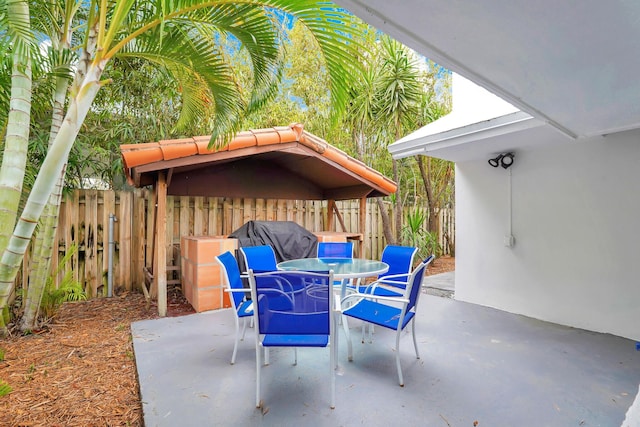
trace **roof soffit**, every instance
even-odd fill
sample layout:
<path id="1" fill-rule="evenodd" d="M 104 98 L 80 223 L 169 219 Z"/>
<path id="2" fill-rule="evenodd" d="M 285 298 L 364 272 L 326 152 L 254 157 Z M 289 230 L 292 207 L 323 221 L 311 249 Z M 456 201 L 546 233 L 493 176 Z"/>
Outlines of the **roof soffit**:
<path id="1" fill-rule="evenodd" d="M 637 77 L 640 73 L 640 24 L 640 3 L 618 0 L 607 2 L 589 2 L 587 8 L 581 0 L 558 1 L 499 0 L 488 2 L 469 0 L 446 2 L 431 0 L 336 0 L 343 6 L 363 19 L 444 66 L 461 74 L 570 137 L 584 137 L 611 133 L 640 127 L 640 81 Z"/>

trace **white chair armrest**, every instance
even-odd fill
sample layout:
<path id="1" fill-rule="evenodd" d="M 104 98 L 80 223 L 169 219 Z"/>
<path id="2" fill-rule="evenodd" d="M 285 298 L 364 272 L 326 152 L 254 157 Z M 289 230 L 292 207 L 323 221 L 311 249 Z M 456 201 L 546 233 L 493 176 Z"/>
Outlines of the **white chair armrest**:
<path id="1" fill-rule="evenodd" d="M 396 274 L 387 276 L 380 278 L 375 281 L 371 283 L 365 288 L 367 292 L 371 292 L 380 285 L 388 284 L 392 286 L 396 285 L 400 288 L 406 286 L 407 280 L 404 281 L 396 280 L 393 279 L 405 278 L 407 279 L 411 275 L 403 273 L 404 274 Z"/>
<path id="2" fill-rule="evenodd" d="M 399 278 L 407 278 L 412 275 L 410 274 L 412 273 L 402 273 L 400 274 L 396 274 L 384 276 L 380 278 L 377 279 L 376 282 L 381 281 L 389 281 L 389 279 L 393 280 Z"/>
<path id="3" fill-rule="evenodd" d="M 355 298 L 364 299 L 368 299 L 378 301 L 383 301 L 396 302 L 406 304 L 410 301 L 408 299 L 400 297 L 380 296 L 368 294 L 360 293 L 353 293 L 344 297 L 340 302 L 341 305 L 345 303 L 347 300 Z"/>

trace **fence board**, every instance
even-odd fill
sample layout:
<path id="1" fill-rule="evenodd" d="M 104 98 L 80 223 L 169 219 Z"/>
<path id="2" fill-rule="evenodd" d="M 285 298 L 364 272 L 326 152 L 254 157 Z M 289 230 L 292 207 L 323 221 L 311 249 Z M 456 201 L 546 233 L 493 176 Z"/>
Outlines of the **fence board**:
<path id="1" fill-rule="evenodd" d="M 268 221 L 275 221 L 277 213 L 276 212 L 276 204 L 274 200 L 272 199 L 267 199 L 266 204 L 266 212 L 265 219 Z"/>
<path id="2" fill-rule="evenodd" d="M 146 222 L 146 230 L 145 249 L 146 253 L 145 260 L 145 266 L 147 270 L 151 271 L 153 267 L 153 251 L 154 241 L 153 237 L 155 230 L 156 225 L 155 222 L 155 204 L 156 202 L 154 193 L 148 191 L 146 194 L 147 207 L 146 214 L 147 221 Z"/>
<path id="3" fill-rule="evenodd" d="M 205 235 L 204 222 L 204 216 L 206 212 L 204 205 L 204 197 L 194 197 L 194 212 L 193 231 L 193 235 Z"/>
<path id="4" fill-rule="evenodd" d="M 193 229 L 191 226 L 191 221 L 192 215 L 190 215 L 190 196 L 180 196 L 178 200 L 179 200 L 179 222 L 179 234 L 177 235 L 174 233 L 172 241 L 172 245 L 180 245 L 180 236 L 184 236 L 193 235 Z"/>
<path id="5" fill-rule="evenodd" d="M 65 223 L 63 223 L 65 240 L 65 254 L 69 251 L 74 244 L 79 245 L 78 219 L 79 215 L 79 204 L 78 199 L 79 191 L 75 190 L 65 201 Z M 77 249 L 72 257 L 71 256 L 70 262 L 73 273 L 72 274 L 73 280 L 79 281 L 79 252 Z"/>
<path id="6" fill-rule="evenodd" d="M 132 229 L 132 252 L 131 275 L 133 283 L 129 284 L 125 282 L 119 282 L 127 289 L 139 289 L 144 280 L 142 268 L 145 264 L 145 227 L 143 226 L 145 217 L 145 196 L 146 190 L 137 190 L 132 197 L 134 202 L 134 212 L 131 218 L 127 218 L 122 213 L 119 221 L 129 221 Z"/>
<path id="7" fill-rule="evenodd" d="M 84 245 L 85 265 L 85 278 L 86 290 L 89 295 L 93 297 L 98 295 L 98 283 L 97 246 L 96 242 L 97 238 L 97 190 L 88 190 L 85 194 L 85 219 L 84 223 L 85 233 Z"/>
<path id="8" fill-rule="evenodd" d="M 114 288 L 120 286 L 127 290 L 131 290 L 133 277 L 132 272 L 133 265 L 132 260 L 133 237 L 133 232 L 131 227 L 132 223 L 127 216 L 131 217 L 133 206 L 133 193 L 128 193 L 122 192 L 120 195 L 120 206 L 118 214 L 118 222 L 114 225 L 114 233 L 115 237 L 119 243 L 117 246 L 119 250 L 114 255 L 114 278 L 113 282 Z M 119 231 L 116 235 L 115 230 Z"/>
<path id="9" fill-rule="evenodd" d="M 265 210 L 264 212 L 265 200 L 263 199 L 256 199 L 255 202 L 255 219 L 259 221 L 264 221 L 265 219 Z"/>

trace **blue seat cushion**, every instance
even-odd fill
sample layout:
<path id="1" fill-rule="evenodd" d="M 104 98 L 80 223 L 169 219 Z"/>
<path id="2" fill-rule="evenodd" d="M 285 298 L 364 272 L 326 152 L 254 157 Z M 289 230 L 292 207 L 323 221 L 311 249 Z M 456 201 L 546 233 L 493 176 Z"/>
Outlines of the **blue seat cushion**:
<path id="1" fill-rule="evenodd" d="M 244 300 L 246 301 L 242 301 L 242 302 L 238 308 L 237 313 L 238 317 L 242 318 L 243 317 L 252 316 L 253 314 L 253 304 L 251 300 Z"/>
<path id="2" fill-rule="evenodd" d="M 397 329 L 401 311 L 399 308 L 394 307 L 368 300 L 363 299 L 350 308 L 345 310 L 343 314 L 387 328 L 392 329 Z M 405 316 L 403 320 L 402 328 L 404 328 L 410 320 L 414 317 L 415 313 L 410 311 Z"/>
<path id="3" fill-rule="evenodd" d="M 308 335 L 290 335 L 270 334 L 265 336 L 261 344 L 266 347 L 326 347 L 329 342 L 329 336 L 327 335 L 314 334 Z"/>

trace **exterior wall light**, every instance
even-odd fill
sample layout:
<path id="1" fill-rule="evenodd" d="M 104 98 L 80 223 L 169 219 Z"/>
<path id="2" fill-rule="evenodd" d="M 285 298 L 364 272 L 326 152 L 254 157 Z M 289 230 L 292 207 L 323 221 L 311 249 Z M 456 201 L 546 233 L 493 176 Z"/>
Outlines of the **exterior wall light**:
<path id="1" fill-rule="evenodd" d="M 509 168 L 513 163 L 514 161 L 514 153 L 503 153 L 492 159 L 489 159 L 488 162 L 492 167 L 497 168 L 498 166 L 502 166 L 505 169 Z"/>

